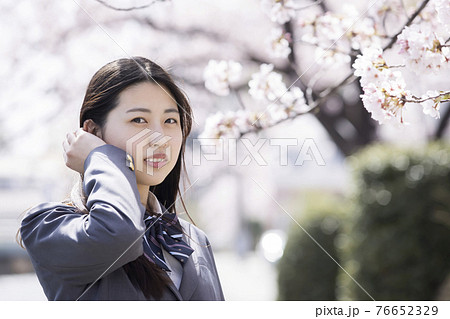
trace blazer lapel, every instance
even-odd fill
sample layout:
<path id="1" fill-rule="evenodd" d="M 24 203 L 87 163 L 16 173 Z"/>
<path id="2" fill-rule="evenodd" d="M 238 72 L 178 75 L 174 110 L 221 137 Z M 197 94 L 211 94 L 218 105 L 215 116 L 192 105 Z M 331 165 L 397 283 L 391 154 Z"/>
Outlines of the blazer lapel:
<path id="1" fill-rule="evenodd" d="M 170 281 L 170 283 L 168 287 L 172 293 L 173 293 L 177 300 L 182 301 L 183 299 L 183 297 L 180 292 L 176 287 L 172 281 Z M 170 280 L 170 278 L 166 273 L 166 275 Z"/>
<path id="2" fill-rule="evenodd" d="M 173 293 L 178 300 L 189 300 L 193 294 L 199 283 L 197 270 L 195 266 L 197 263 L 195 251 L 194 251 L 183 266 L 183 271 L 179 291 L 171 280 L 169 288 Z M 183 234 L 183 239 L 186 243 L 192 247 L 192 244 L 185 234 Z M 185 227 L 189 229 L 183 228 L 185 232 L 188 232 L 190 237 L 191 235 L 190 227 Z M 160 203 L 163 212 L 166 212 L 165 206 Z M 167 278 L 169 276 L 166 274 Z"/>
<path id="3" fill-rule="evenodd" d="M 193 261 L 190 257 L 184 266 L 183 269 L 182 279 L 178 290 L 175 285 L 171 280 L 168 289 L 173 293 L 177 300 L 184 301 L 190 299 L 198 285 L 198 275 Z M 166 275 L 170 280 L 170 278 L 166 273 Z"/>
<path id="4" fill-rule="evenodd" d="M 190 300 L 194 292 L 198 285 L 198 276 L 196 268 L 193 259 L 195 252 L 194 252 L 183 266 L 183 273 L 179 291 L 183 298 L 183 300 Z"/>

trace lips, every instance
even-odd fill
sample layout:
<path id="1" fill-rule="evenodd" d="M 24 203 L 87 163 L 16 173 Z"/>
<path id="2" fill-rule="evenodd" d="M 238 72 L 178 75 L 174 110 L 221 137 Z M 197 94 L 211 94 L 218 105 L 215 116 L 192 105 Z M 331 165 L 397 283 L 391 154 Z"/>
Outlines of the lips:
<path id="1" fill-rule="evenodd" d="M 152 161 L 153 159 L 158 160 L 165 160 L 166 158 L 166 154 L 164 153 L 159 153 L 157 154 L 153 154 L 153 155 L 146 158 L 144 159 L 147 161 Z"/>
<path id="2" fill-rule="evenodd" d="M 145 158 L 144 162 L 148 165 L 155 168 L 160 168 L 167 164 L 168 162 L 166 155 L 167 154 L 161 153 L 157 154 L 153 154 L 152 156 Z"/>

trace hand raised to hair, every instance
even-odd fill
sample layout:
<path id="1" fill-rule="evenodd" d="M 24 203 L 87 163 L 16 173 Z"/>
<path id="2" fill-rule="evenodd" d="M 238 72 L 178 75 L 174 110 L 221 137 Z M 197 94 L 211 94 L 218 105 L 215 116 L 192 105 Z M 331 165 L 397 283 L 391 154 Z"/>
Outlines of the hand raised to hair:
<path id="1" fill-rule="evenodd" d="M 97 147 L 106 144 L 102 139 L 91 133 L 87 132 L 82 128 L 78 128 L 75 132 L 67 134 L 65 139 L 63 143 L 64 154 L 63 154 L 66 166 L 75 171 L 80 173 L 84 173 L 84 163 L 87 157 L 92 150 Z"/>

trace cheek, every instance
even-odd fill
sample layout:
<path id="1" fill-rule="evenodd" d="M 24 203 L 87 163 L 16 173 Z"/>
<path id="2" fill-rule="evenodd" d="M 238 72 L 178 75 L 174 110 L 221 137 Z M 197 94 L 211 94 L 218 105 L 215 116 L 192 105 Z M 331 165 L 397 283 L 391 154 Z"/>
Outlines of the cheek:
<path id="1" fill-rule="evenodd" d="M 173 147 L 174 152 L 177 156 L 178 157 L 179 152 L 180 152 L 183 140 L 183 138 L 181 132 L 177 135 L 172 137 L 171 144 L 172 149 Z"/>
<path id="2" fill-rule="evenodd" d="M 106 129 L 104 133 L 103 139 L 105 143 L 110 144 L 119 148 L 126 151 L 126 147 L 127 137 L 124 131 L 119 129 L 115 130 Z"/>

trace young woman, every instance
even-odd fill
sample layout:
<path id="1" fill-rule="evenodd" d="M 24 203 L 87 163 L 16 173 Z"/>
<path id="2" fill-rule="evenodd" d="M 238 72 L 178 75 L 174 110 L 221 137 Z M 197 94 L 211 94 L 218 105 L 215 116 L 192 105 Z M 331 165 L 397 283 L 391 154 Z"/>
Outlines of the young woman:
<path id="1" fill-rule="evenodd" d="M 48 300 L 224 300 L 223 294 L 210 243 L 205 235 L 200 229 L 177 216 L 175 206 L 177 194 L 181 197 L 179 182 L 186 140 L 191 130 L 192 114 L 187 98 L 163 69 L 148 59 L 137 57 L 110 62 L 100 69 L 90 81 L 80 113 L 80 129 L 68 134 L 63 144 L 66 166 L 80 173 L 81 183 L 66 201 L 43 203 L 29 210 L 21 223 L 20 234 Z"/>

